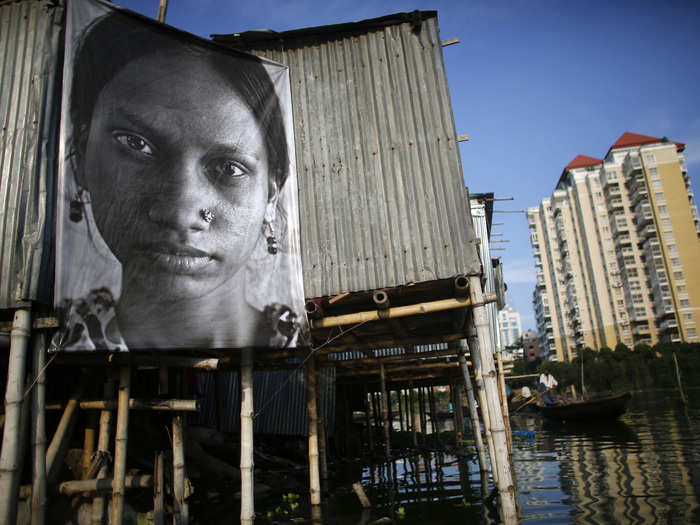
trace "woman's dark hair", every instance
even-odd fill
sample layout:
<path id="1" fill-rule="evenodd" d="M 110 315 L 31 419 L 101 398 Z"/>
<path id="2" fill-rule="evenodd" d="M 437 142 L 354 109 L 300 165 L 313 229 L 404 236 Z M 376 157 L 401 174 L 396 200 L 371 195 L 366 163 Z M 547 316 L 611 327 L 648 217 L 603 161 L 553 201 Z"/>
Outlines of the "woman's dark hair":
<path id="1" fill-rule="evenodd" d="M 139 58 L 156 53 L 176 55 L 189 54 L 209 63 L 212 67 L 230 86 L 248 106 L 261 130 L 267 154 L 270 176 L 275 179 L 280 190 L 288 175 L 288 151 L 283 119 L 279 102 L 272 83 L 260 60 L 254 56 L 227 50 L 206 42 L 200 44 L 186 41 L 187 36 L 180 36 L 172 29 L 119 12 L 113 12 L 94 21 L 80 37 L 73 65 L 73 79 L 70 102 L 70 117 L 72 122 L 74 149 L 79 158 L 84 158 L 87 139 L 94 109 L 101 92 L 123 67 Z"/>

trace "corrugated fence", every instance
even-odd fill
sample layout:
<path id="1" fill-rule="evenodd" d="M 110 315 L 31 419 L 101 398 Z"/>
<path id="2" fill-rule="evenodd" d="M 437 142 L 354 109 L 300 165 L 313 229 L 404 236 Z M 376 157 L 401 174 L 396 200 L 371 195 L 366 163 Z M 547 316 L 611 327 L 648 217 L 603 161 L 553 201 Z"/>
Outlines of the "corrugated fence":
<path id="1" fill-rule="evenodd" d="M 63 3 L 56 1 L 26 1 L 20 2 L 0 3 L 0 162 L 0 308 L 13 308 L 26 305 L 31 299 L 50 303 L 53 287 L 53 239 L 61 83 L 62 61 Z"/>

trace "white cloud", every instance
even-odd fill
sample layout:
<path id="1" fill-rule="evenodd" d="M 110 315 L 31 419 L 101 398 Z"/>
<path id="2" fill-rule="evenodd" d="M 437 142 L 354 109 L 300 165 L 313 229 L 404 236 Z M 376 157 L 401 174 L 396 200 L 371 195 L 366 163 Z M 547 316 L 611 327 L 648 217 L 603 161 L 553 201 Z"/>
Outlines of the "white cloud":
<path id="1" fill-rule="evenodd" d="M 533 260 L 530 258 L 522 258 L 510 261 L 506 260 L 503 260 L 504 272 L 504 279 L 506 283 L 511 284 L 521 283 L 522 284 L 534 284 L 536 281 L 536 273 L 534 267 Z"/>

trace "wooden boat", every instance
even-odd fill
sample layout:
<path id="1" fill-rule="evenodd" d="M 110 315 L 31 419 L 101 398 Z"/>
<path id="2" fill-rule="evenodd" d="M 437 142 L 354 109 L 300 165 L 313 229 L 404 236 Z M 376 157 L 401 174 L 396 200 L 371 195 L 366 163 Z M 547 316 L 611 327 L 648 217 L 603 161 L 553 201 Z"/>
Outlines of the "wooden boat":
<path id="1" fill-rule="evenodd" d="M 612 419 L 616 418 L 625 413 L 629 402 L 632 396 L 631 392 L 627 392 L 622 394 L 584 401 L 575 401 L 568 404 L 562 404 L 543 406 L 538 406 L 538 408 L 543 415 L 548 418 L 561 420 Z"/>

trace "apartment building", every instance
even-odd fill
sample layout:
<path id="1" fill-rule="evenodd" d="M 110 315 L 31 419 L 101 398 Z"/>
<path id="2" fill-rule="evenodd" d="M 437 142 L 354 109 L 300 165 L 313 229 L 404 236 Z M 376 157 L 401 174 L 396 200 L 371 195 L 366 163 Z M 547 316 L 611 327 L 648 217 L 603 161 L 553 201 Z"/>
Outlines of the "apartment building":
<path id="1" fill-rule="evenodd" d="M 698 341 L 697 324 L 700 320 L 700 271 L 696 265 L 700 258 L 699 221 L 683 153 L 685 146 L 665 139 L 625 132 L 610 148 L 603 159 L 579 155 L 564 168 L 552 196 L 526 212 L 537 273 L 533 302 L 542 350 L 550 359 L 571 360 L 582 347 L 600 348 L 605 346 L 613 348 L 619 341 L 630 346 L 641 343 L 653 344 L 659 341 Z"/>
<path id="2" fill-rule="evenodd" d="M 502 348 L 508 347 L 516 344 L 518 341 L 522 333 L 522 326 L 520 313 L 516 309 L 511 306 L 506 305 L 502 310 L 498 312 L 498 322 L 500 333 L 500 337 Z"/>

